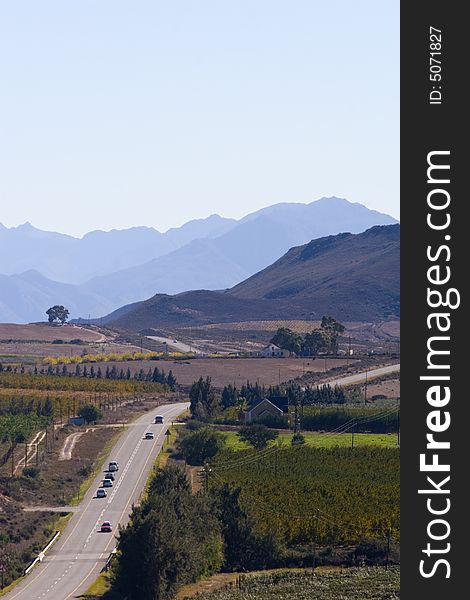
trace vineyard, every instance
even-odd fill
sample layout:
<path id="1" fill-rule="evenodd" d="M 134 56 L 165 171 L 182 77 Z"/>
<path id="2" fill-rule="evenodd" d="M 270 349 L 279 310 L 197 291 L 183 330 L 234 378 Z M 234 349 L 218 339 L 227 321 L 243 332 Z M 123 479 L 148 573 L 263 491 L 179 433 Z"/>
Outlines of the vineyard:
<path id="1" fill-rule="evenodd" d="M 212 485 L 217 486 L 227 483 L 242 490 L 242 502 L 245 509 L 255 519 L 261 532 L 273 532 L 290 546 L 304 545 L 312 542 L 313 535 L 321 545 L 354 544 L 365 538 L 383 539 L 390 527 L 393 539 L 399 540 L 399 449 L 367 446 L 352 449 L 339 447 L 329 448 L 299 446 L 288 448 L 271 447 L 261 451 L 222 451 L 211 464 L 210 481 Z"/>
<path id="2" fill-rule="evenodd" d="M 302 572 L 294 571 L 269 573 L 258 575 L 241 577 L 234 589 L 203 593 L 196 596 L 201 600 L 291 600 L 295 598 L 301 600 L 336 600 L 340 599 L 355 600 L 398 600 L 400 596 L 400 574 L 397 568 L 386 570 L 382 568 L 360 568 L 344 570 L 339 572 L 325 571 L 320 571 L 314 574 L 307 571 Z"/>

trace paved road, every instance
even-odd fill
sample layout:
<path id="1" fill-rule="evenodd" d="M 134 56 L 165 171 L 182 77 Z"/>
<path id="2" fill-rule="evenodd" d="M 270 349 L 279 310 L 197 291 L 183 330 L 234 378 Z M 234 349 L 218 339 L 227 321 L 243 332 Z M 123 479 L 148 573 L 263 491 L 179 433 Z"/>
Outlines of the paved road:
<path id="1" fill-rule="evenodd" d="M 166 344 L 171 348 L 175 349 L 180 352 L 187 353 L 192 352 L 195 354 L 201 354 L 201 352 L 198 348 L 193 346 L 174 339 L 175 338 L 168 338 L 157 336 L 145 336 L 151 339 L 157 341 L 161 343 Z"/>
<path id="2" fill-rule="evenodd" d="M 390 365 L 383 367 L 362 372 L 328 381 L 328 384 L 332 386 L 337 385 L 344 386 L 357 383 L 364 382 L 366 378 L 366 372 L 368 380 L 384 375 L 400 371 L 400 364 Z"/>
<path id="3" fill-rule="evenodd" d="M 186 408 L 187 404 L 180 403 L 158 407 L 130 424 L 118 441 L 109 456 L 109 460 L 115 460 L 120 464 L 113 488 L 108 489 L 108 497 L 103 499 L 95 499 L 96 490 L 100 485 L 103 474 L 98 476 L 62 534 L 46 555 L 45 559 L 39 564 L 9 593 L 4 596 L 5 600 L 65 600 L 75 598 L 86 591 L 97 576 L 115 545 L 115 535 L 118 523 L 127 523 L 132 504 L 137 500 L 144 486 L 156 457 L 163 443 L 168 423 Z M 103 520 L 110 520 L 113 526 L 114 534 L 99 533 L 99 526 Z M 156 425 L 152 423 L 154 414 L 162 414 L 166 420 L 164 425 Z M 155 440 L 143 440 L 144 433 L 149 430 L 155 433 Z"/>

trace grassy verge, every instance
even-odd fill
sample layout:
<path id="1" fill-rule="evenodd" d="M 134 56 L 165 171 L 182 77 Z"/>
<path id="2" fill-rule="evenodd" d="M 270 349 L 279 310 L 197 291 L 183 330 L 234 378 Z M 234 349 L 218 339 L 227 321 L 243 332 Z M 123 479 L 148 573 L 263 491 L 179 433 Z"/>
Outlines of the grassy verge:
<path id="1" fill-rule="evenodd" d="M 107 442 L 103 448 L 94 464 L 90 474 L 80 485 L 78 493 L 70 500 L 70 506 L 75 506 L 79 504 L 90 487 L 98 474 L 102 469 L 105 462 L 112 448 L 125 430 L 125 426 L 115 433 Z"/>
<path id="2" fill-rule="evenodd" d="M 336 446 L 350 447 L 352 443 L 352 434 L 350 433 L 331 435 L 325 435 L 319 432 L 302 432 L 307 446 L 328 448 Z M 397 434 L 374 434 L 354 433 L 354 447 L 371 445 L 385 447 L 397 447 Z M 235 430 L 228 432 L 223 432 L 226 437 L 227 448 L 234 450 L 245 450 L 252 447 L 248 444 L 240 440 Z M 278 443 L 284 446 L 290 446 L 293 434 L 290 431 L 285 433 L 280 433 L 276 441 L 270 443 L 269 445 L 273 445 Z"/>
<path id="3" fill-rule="evenodd" d="M 45 527 L 51 529 L 55 531 L 59 531 L 62 533 L 71 517 L 72 517 L 73 513 L 67 513 L 63 515 L 58 514 L 51 520 L 48 527 Z M 22 581 L 24 577 L 19 577 L 13 581 L 7 586 L 0 590 L 0 597 L 8 593 Z M 48 538 L 44 540 L 42 547 L 45 547 L 51 537 L 50 535 Z"/>

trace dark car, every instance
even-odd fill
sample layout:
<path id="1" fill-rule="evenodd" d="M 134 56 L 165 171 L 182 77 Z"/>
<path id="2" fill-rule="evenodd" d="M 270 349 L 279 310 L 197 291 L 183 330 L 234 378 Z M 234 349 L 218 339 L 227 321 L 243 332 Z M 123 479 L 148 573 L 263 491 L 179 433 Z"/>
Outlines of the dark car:
<path id="1" fill-rule="evenodd" d="M 106 472 L 104 479 L 114 481 L 115 479 L 115 477 L 113 473 L 112 472 L 108 472 L 107 474 Z"/>
<path id="2" fill-rule="evenodd" d="M 101 526 L 100 531 L 103 532 L 108 533 L 112 532 L 112 526 L 110 522 L 108 521 L 104 521 Z"/>

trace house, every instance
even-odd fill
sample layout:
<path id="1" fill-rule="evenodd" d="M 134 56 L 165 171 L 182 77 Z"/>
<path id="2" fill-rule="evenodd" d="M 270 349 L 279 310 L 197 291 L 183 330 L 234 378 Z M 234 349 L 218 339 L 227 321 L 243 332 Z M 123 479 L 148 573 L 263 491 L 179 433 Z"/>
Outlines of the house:
<path id="1" fill-rule="evenodd" d="M 270 416 L 285 418 L 288 413 L 288 401 L 287 397 L 272 397 L 271 399 L 265 398 L 245 413 L 245 423 L 251 423 L 254 421 L 262 419 L 265 417 Z"/>
<path id="2" fill-rule="evenodd" d="M 260 351 L 260 356 L 265 357 L 289 357 L 291 354 L 291 352 L 285 349 L 282 349 L 276 345 L 271 343 Z"/>

